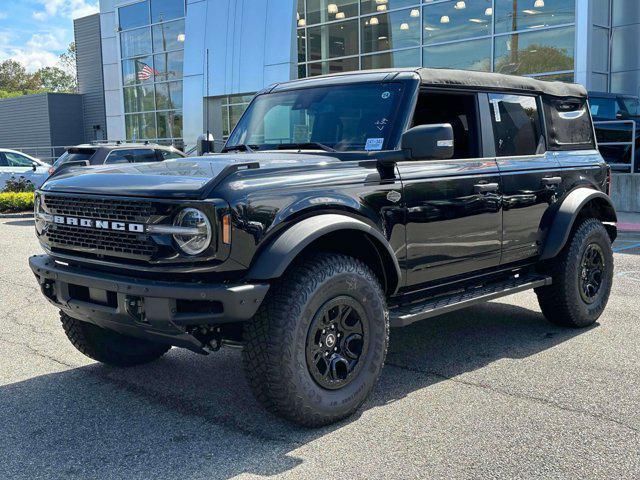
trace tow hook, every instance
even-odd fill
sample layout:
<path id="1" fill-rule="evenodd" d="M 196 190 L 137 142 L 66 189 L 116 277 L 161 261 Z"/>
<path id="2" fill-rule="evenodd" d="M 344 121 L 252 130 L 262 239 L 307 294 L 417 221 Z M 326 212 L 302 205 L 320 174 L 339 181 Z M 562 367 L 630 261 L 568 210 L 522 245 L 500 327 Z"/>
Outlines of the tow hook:
<path id="1" fill-rule="evenodd" d="M 125 300 L 127 312 L 139 322 L 147 323 L 144 312 L 144 304 L 142 298 L 137 296 L 126 296 Z"/>
<path id="2" fill-rule="evenodd" d="M 47 279 L 42 284 L 42 290 L 44 295 L 51 300 L 55 302 L 57 300 L 54 287 L 55 285 L 54 281 Z"/>
<path id="3" fill-rule="evenodd" d="M 220 350 L 222 343 L 222 331 L 221 327 L 200 326 L 196 326 L 189 329 L 188 332 L 201 342 L 206 350 L 213 352 Z"/>

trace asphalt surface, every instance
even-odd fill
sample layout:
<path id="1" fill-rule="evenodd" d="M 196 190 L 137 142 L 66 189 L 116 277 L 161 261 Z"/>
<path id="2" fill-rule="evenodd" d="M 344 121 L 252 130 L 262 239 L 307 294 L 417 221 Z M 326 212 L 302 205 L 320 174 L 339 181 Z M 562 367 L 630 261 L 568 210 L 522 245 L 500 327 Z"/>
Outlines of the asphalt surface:
<path id="1" fill-rule="evenodd" d="M 616 279 L 610 304 L 597 326 L 584 330 L 561 329 L 545 322 L 531 291 L 392 332 L 388 360 L 373 396 L 357 416 L 334 426 L 316 430 L 299 429 L 264 412 L 252 397 L 242 375 L 239 350 L 225 350 L 205 357 L 175 348 L 155 364 L 126 370 L 107 368 L 84 357 L 71 346 L 60 327 L 57 311 L 42 298 L 26 262 L 29 255 L 40 252 L 30 219 L 0 219 L 0 439 L 0 478 L 112 478 L 131 479 L 200 478 L 351 478 L 639 478 L 640 465 L 640 233 L 626 234 L 615 244 Z"/>

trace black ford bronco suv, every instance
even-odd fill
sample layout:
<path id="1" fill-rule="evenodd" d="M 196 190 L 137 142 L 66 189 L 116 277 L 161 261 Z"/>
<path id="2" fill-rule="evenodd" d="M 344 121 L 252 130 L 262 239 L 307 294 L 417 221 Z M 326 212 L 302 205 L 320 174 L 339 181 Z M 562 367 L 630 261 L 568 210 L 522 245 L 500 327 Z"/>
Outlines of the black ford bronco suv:
<path id="1" fill-rule="evenodd" d="M 551 322 L 572 328 L 592 325 L 602 313 L 611 291 L 616 214 L 608 195 L 609 170 L 597 150 L 585 91 L 581 86 L 494 74 L 430 69 L 365 71 L 301 80 L 272 86 L 256 95 L 220 154 L 196 159 L 69 169 L 52 176 L 36 194 L 36 233 L 47 254 L 29 259 L 46 299 L 61 310 L 63 329 L 76 348 L 93 359 L 115 366 L 139 365 L 159 358 L 173 345 L 204 354 L 225 345 L 242 347 L 244 370 L 254 394 L 270 411 L 303 425 L 319 427 L 355 413 L 369 395 L 383 367 L 390 329 L 527 289 L 535 289 L 543 313 Z"/>

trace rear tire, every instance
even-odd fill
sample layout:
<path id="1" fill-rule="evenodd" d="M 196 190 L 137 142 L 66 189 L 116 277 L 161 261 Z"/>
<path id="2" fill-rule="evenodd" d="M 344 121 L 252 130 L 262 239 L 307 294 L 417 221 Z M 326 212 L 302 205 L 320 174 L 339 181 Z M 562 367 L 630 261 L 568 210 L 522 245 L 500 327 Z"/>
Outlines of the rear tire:
<path id="1" fill-rule="evenodd" d="M 613 275 L 613 255 L 610 238 L 602 223 L 596 219 L 588 218 L 575 228 L 565 247 L 559 256 L 552 260 L 551 272 L 553 279 L 552 285 L 538 288 L 536 292 L 541 309 L 546 318 L 557 325 L 577 328 L 586 327 L 595 323 L 605 309 L 611 291 Z"/>
<path id="2" fill-rule="evenodd" d="M 105 364 L 118 367 L 130 367 L 145 364 L 158 359 L 168 351 L 172 346 L 123 335 L 113 331 L 101 328 L 90 323 L 77 320 L 60 311 L 61 321 L 66 335 L 73 345 L 83 354 L 93 359 Z"/>
<path id="3" fill-rule="evenodd" d="M 246 376 L 255 396 L 266 409 L 277 415 L 303 426 L 316 427 L 333 423 L 354 413 L 365 401 L 376 383 L 384 363 L 387 349 L 389 330 L 388 312 L 384 295 L 377 277 L 365 264 L 351 257 L 337 254 L 313 254 L 299 261 L 274 285 L 253 320 L 246 324 L 244 334 L 243 364 Z"/>

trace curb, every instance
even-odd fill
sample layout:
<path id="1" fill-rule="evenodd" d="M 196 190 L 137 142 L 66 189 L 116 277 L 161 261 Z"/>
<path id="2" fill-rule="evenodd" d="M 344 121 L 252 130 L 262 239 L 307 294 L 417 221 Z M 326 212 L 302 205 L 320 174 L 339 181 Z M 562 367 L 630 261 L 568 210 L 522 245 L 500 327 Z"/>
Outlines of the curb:
<path id="1" fill-rule="evenodd" d="M 33 217 L 33 213 L 8 213 L 4 214 L 0 214 L 0 219 L 14 219 L 27 218 L 31 218 Z"/>
<path id="2" fill-rule="evenodd" d="M 624 232 L 629 232 L 640 233 L 640 224 L 633 223 L 619 222 L 618 221 L 617 226 L 618 230 Z"/>

